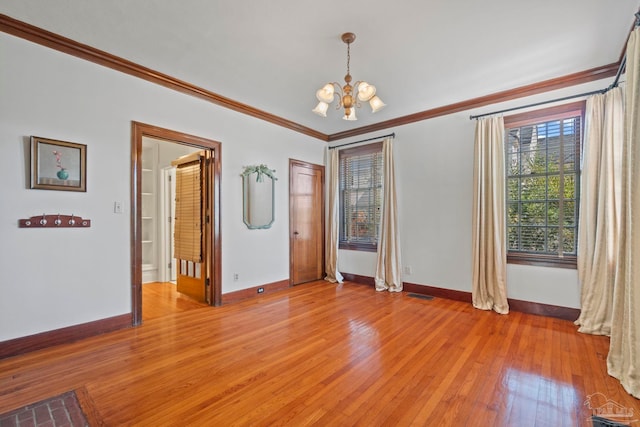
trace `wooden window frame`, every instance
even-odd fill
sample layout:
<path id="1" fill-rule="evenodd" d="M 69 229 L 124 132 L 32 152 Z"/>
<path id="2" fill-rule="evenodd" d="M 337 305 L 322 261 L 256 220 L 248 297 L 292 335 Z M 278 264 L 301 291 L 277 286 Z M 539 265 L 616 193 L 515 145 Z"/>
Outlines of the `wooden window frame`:
<path id="1" fill-rule="evenodd" d="M 340 179 L 339 196 L 340 225 L 339 234 L 339 249 L 372 252 L 377 252 L 377 245 L 379 236 L 376 236 L 376 242 L 374 243 L 351 242 L 344 239 L 344 226 L 345 222 L 344 215 L 345 210 L 342 189 L 343 182 Z M 340 150 L 340 170 L 342 170 L 342 159 L 345 157 L 350 157 L 367 154 L 382 153 L 383 145 L 381 141 L 373 143 L 342 150 Z M 341 171 L 339 176 L 342 176 Z"/>
<path id="2" fill-rule="evenodd" d="M 580 180 L 581 170 L 580 165 L 582 143 L 584 136 L 584 122 L 586 101 L 579 101 L 573 103 L 522 113 L 504 117 L 505 141 L 508 136 L 507 129 L 537 124 L 580 116 L 580 137 L 576 144 L 575 160 L 576 164 L 576 195 L 575 199 L 576 207 L 576 254 L 578 245 L 579 202 L 580 198 Z M 510 251 L 507 244 L 507 263 L 537 266 L 577 269 L 577 255 L 564 255 L 538 254 Z M 505 181 L 505 200 L 507 200 L 507 186 Z M 505 206 L 505 218 L 507 213 L 508 206 Z M 505 167 L 505 180 L 507 177 L 507 171 Z"/>

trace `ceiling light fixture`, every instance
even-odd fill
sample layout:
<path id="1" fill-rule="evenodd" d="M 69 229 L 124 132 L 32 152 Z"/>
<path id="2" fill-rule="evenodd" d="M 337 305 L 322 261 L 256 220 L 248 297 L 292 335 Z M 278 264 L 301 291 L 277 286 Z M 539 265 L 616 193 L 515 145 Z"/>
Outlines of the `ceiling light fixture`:
<path id="1" fill-rule="evenodd" d="M 376 87 L 364 81 L 358 81 L 351 87 L 352 78 L 350 74 L 350 44 L 354 42 L 356 37 L 354 33 L 348 32 L 341 35 L 343 42 L 347 44 L 347 73 L 344 79 L 346 83 L 342 88 L 338 82 L 327 83 L 315 93 L 319 103 L 312 111 L 320 116 L 325 117 L 329 105 L 334 101 L 336 92 L 339 94 L 339 101 L 335 109 L 344 108 L 344 113 L 343 119 L 352 121 L 357 120 L 355 112 L 355 107 L 361 107 L 360 102 L 369 102 L 373 113 L 377 112 L 386 105 L 382 101 L 376 94 Z"/>

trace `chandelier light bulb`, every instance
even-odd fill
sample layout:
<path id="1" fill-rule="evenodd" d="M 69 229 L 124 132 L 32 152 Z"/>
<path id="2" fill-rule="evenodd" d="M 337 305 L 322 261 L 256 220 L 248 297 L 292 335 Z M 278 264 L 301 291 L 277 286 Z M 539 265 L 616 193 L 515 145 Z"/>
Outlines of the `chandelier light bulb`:
<path id="1" fill-rule="evenodd" d="M 345 115 L 343 116 L 343 120 L 352 121 L 356 121 L 357 119 L 355 111 L 355 108 L 351 108 L 348 115 L 346 109 L 345 110 Z"/>
<path id="2" fill-rule="evenodd" d="M 317 114 L 323 117 L 326 117 L 326 114 L 329 104 L 325 102 L 321 101 L 317 104 L 317 105 L 312 111 Z"/>
<path id="3" fill-rule="evenodd" d="M 375 95 L 376 91 L 376 90 L 375 86 L 371 85 L 370 85 L 366 82 L 360 82 L 358 86 L 358 99 L 363 102 L 367 102 L 368 101 Z"/>
<path id="4" fill-rule="evenodd" d="M 320 89 L 316 92 L 316 96 L 319 101 L 329 104 L 334 101 L 334 94 L 335 90 L 333 84 L 328 83 L 324 87 Z"/>
<path id="5" fill-rule="evenodd" d="M 387 105 L 377 96 L 373 96 L 369 101 L 369 103 L 372 109 L 372 112 L 375 113 Z"/>

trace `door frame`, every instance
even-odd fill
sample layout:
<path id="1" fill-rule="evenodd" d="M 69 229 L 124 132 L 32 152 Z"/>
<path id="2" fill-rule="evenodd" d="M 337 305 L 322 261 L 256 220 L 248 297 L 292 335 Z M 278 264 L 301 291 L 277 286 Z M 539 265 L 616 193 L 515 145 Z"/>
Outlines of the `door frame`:
<path id="1" fill-rule="evenodd" d="M 321 193 L 321 208 L 322 214 L 321 218 L 322 226 L 322 276 L 326 276 L 325 267 L 325 251 L 326 253 L 325 242 L 326 238 L 325 233 L 325 220 L 326 222 L 325 201 L 326 197 L 325 192 L 325 166 L 289 158 L 289 253 L 290 266 L 289 275 L 289 287 L 293 287 L 294 267 L 293 247 L 294 245 L 294 215 L 293 206 L 294 206 L 292 193 L 293 183 L 293 167 L 296 166 L 310 169 L 319 170 L 321 173 L 322 188 Z"/>
<path id="2" fill-rule="evenodd" d="M 175 167 L 168 166 L 160 170 L 161 177 L 160 184 L 161 189 L 160 196 L 160 209 L 162 212 L 162 218 L 161 222 L 162 226 L 161 231 L 160 245 L 162 249 L 161 263 L 162 267 L 160 277 L 163 282 L 176 282 L 173 276 L 175 272 L 176 264 L 173 254 L 173 235 L 175 204 L 175 190 L 171 187 L 175 186 Z"/>
<path id="3" fill-rule="evenodd" d="M 221 143 L 216 141 L 143 123 L 132 121 L 131 166 L 131 238 L 130 242 L 131 258 L 132 324 L 136 326 L 142 324 L 142 214 L 141 210 L 142 192 L 141 182 L 142 178 L 142 141 L 143 137 L 158 139 L 202 149 L 212 149 L 214 153 L 212 164 L 213 185 L 209 185 L 209 196 L 212 201 L 212 208 L 210 234 L 207 239 L 211 242 L 210 263 L 213 272 L 211 279 L 212 283 L 207 289 L 209 300 L 213 306 L 221 306 L 221 282 L 222 278 L 221 269 L 221 235 L 220 206 L 221 170 Z"/>

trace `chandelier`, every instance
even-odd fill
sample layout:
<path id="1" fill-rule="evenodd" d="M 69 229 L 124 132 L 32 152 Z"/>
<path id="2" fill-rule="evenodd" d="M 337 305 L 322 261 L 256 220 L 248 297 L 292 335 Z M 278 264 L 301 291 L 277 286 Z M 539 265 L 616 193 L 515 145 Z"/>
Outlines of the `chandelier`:
<path id="1" fill-rule="evenodd" d="M 334 101 L 336 92 L 339 94 L 339 101 L 336 106 L 336 109 L 344 108 L 344 114 L 343 119 L 352 121 L 357 120 L 355 112 L 355 107 L 361 107 L 360 102 L 369 102 L 373 113 L 377 112 L 386 105 L 382 101 L 376 94 L 376 87 L 364 81 L 358 81 L 352 86 L 351 84 L 352 78 L 350 74 L 350 44 L 354 42 L 356 37 L 354 33 L 348 32 L 341 35 L 343 42 L 347 44 L 347 73 L 344 78 L 346 83 L 342 88 L 338 82 L 327 83 L 315 93 L 319 103 L 312 111 L 320 116 L 325 117 L 329 105 Z"/>

